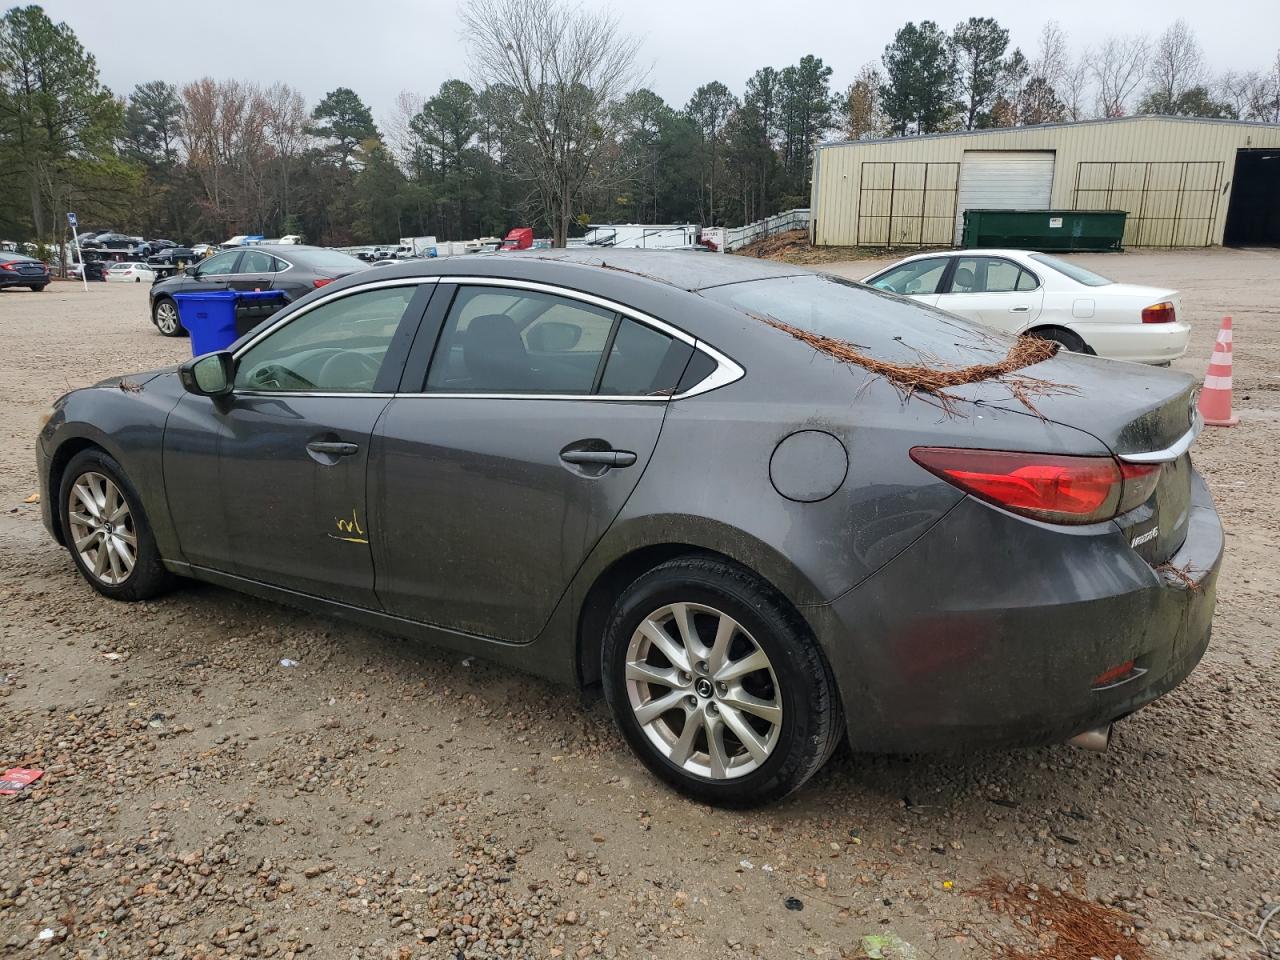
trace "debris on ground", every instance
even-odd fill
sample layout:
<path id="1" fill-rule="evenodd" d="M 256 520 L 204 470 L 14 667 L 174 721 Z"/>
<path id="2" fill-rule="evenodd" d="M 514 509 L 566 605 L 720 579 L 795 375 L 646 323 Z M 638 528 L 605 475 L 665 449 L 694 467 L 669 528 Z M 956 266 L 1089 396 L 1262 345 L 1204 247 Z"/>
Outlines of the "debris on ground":
<path id="1" fill-rule="evenodd" d="M 32 493 L 22 501 L 25 504 L 35 504 L 40 502 L 40 497 L 39 493 Z"/>
<path id="2" fill-rule="evenodd" d="M 799 898 L 793 897 L 789 897 L 784 900 L 784 907 L 790 911 L 800 911 L 804 909 L 804 904 Z"/>
<path id="3" fill-rule="evenodd" d="M 300 665 L 298 661 L 288 658 L 281 658 L 278 665 L 285 668 L 294 668 Z"/>
<path id="4" fill-rule="evenodd" d="M 1035 958 L 1058 960 L 1090 960 L 1121 957 L 1125 960 L 1146 960 L 1148 954 L 1135 937 L 1135 918 L 1121 910 L 1079 897 L 1066 890 L 1042 888 L 1036 884 L 990 878 L 975 890 L 974 894 L 986 900 L 990 909 L 1009 915 L 1015 922 L 1015 928 L 1025 931 L 1028 939 L 1036 942 L 1024 946 L 1002 945 L 1005 960 L 1031 960 Z"/>
<path id="5" fill-rule="evenodd" d="M 44 771 L 39 769 L 14 767 L 0 773 L 0 795 L 13 795 L 24 791 L 29 785 L 37 780 L 43 775 Z"/>
<path id="6" fill-rule="evenodd" d="M 863 936 L 860 945 L 863 955 L 869 960 L 916 960 L 917 952 L 912 945 L 893 932 L 888 932 L 883 934 Z"/>
<path id="7" fill-rule="evenodd" d="M 764 237 L 733 252 L 734 255 L 758 258 L 803 265 L 808 265 L 876 258 L 884 255 L 884 251 L 852 247 L 814 247 L 809 243 L 807 229 L 785 231 Z"/>
<path id="8" fill-rule="evenodd" d="M 1033 414 L 1041 416 L 1031 401 L 1036 397 L 1075 392 L 1074 387 L 1026 375 L 1019 371 L 1052 358 L 1060 348 L 1056 342 L 1025 336 L 1017 338 L 1002 361 L 956 367 L 940 362 L 912 364 L 893 363 L 871 357 L 850 342 L 810 332 L 771 317 L 757 315 L 758 319 L 840 362 L 859 366 L 888 380 L 907 400 L 917 393 L 927 393 L 948 414 L 956 414 L 957 397 L 946 392 L 948 388 L 988 381 L 996 381 Z"/>

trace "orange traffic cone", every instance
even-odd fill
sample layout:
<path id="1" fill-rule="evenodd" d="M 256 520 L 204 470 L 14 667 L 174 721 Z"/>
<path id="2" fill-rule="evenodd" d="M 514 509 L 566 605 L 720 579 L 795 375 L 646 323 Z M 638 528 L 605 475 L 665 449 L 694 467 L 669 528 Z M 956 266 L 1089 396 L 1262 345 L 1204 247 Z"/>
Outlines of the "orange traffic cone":
<path id="1" fill-rule="evenodd" d="M 1226 316 L 1223 320 L 1216 340 L 1212 357 L 1198 402 L 1198 409 L 1207 425 L 1234 427 L 1240 419 L 1232 414 L 1232 317 Z"/>

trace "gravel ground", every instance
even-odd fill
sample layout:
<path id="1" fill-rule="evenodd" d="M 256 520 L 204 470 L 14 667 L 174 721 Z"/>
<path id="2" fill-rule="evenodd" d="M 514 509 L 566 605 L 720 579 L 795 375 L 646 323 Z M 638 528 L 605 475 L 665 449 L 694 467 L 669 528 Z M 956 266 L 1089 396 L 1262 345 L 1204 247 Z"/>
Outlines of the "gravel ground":
<path id="1" fill-rule="evenodd" d="M 1280 444 L 1280 254 L 1212 251 L 1079 258 L 1118 279 L 1177 284 L 1197 329 L 1183 369 L 1203 374 L 1220 314 L 1234 312 L 1238 428 L 1206 432 L 1196 451 L 1229 530 L 1215 635 L 1206 660 L 1180 689 L 1120 725 L 1110 752 L 1094 756 L 1064 746 L 953 757 L 865 757 L 842 751 L 808 787 L 779 806 L 745 813 L 716 811 L 682 799 L 648 778 L 612 730 L 602 702 L 510 672 L 202 585 L 188 586 L 158 601 L 127 607 L 104 601 L 82 582 L 40 526 L 31 446 L 38 413 L 67 388 L 181 359 L 188 342 L 162 339 L 145 320 L 146 287 L 56 284 L 42 294 L 0 293 L 0 438 L 0 764 L 45 768 L 36 788 L 0 802 L 0 838 L 9 866 L 0 877 L 0 955 L 67 957 L 672 957 L 1145 957 L 1264 957 L 1254 932 L 1280 896 L 1280 661 L 1277 656 L 1277 448 Z M 1280 957 L 1280 915 L 1263 934 Z M 833 268 L 862 277 L 878 265 L 866 261 Z"/>

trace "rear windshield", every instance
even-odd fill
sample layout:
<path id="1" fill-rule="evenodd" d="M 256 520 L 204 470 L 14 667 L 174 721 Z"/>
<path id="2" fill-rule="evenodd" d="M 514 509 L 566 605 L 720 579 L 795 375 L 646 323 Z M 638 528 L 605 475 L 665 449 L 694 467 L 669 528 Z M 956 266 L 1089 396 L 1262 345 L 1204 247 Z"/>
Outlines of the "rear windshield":
<path id="1" fill-rule="evenodd" d="M 1084 285 L 1093 287 L 1108 285 L 1115 282 L 1109 279 L 1078 266 L 1048 255 L 1033 253 L 1030 258 Z"/>
<path id="2" fill-rule="evenodd" d="M 337 251 L 323 250 L 316 250 L 293 254 L 301 261 L 310 267 L 322 270 L 353 271 L 364 268 L 365 264 L 355 257 Z"/>
<path id="3" fill-rule="evenodd" d="M 771 318 L 812 333 L 852 343 L 866 353 L 891 362 L 920 362 L 924 357 L 950 362 L 971 362 L 974 347 L 994 349 L 1003 337 L 955 316 L 897 295 L 830 275 L 803 275 L 727 284 L 702 290 L 702 295 L 760 318 Z"/>

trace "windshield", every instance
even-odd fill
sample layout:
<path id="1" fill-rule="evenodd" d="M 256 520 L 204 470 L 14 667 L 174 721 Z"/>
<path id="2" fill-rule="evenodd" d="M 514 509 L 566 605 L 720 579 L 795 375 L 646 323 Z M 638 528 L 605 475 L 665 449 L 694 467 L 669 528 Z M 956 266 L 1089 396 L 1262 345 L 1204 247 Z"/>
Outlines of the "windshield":
<path id="1" fill-rule="evenodd" d="M 1107 285 L 1115 282 L 1109 279 L 1078 266 L 1048 255 L 1033 253 L 1030 258 L 1084 285 L 1094 287 Z"/>
<path id="2" fill-rule="evenodd" d="M 852 343 L 865 353 L 892 362 L 920 362 L 931 358 L 948 362 L 973 362 L 973 348 L 1006 350 L 1008 341 L 986 329 L 915 301 L 841 278 L 815 274 L 735 283 L 704 289 L 702 295 L 757 317 L 774 319 L 806 331 Z"/>

